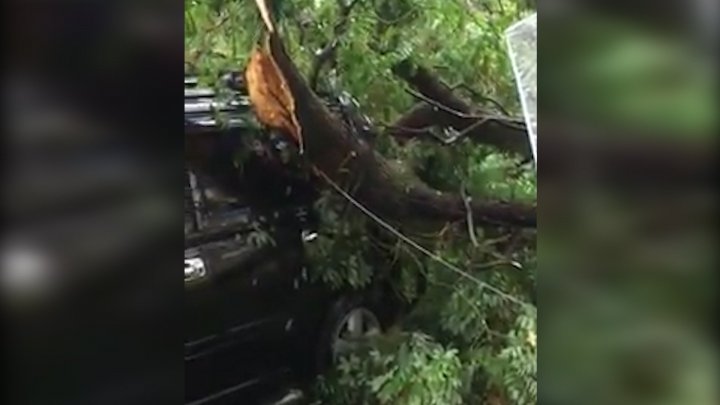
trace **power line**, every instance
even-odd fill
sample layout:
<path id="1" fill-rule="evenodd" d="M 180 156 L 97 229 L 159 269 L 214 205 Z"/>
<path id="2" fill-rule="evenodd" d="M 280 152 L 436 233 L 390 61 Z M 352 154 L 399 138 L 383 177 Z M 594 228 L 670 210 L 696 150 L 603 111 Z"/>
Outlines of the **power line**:
<path id="1" fill-rule="evenodd" d="M 323 172 L 316 168 L 316 172 L 336 191 L 362 212 L 378 224 L 401 240 L 422 253 L 456 273 L 476 283 L 482 288 L 484 288 L 504 299 L 523 307 L 533 307 L 529 303 L 522 301 L 507 293 L 481 280 L 447 261 L 440 256 L 432 252 L 403 234 L 374 213 L 344 190 Z"/>

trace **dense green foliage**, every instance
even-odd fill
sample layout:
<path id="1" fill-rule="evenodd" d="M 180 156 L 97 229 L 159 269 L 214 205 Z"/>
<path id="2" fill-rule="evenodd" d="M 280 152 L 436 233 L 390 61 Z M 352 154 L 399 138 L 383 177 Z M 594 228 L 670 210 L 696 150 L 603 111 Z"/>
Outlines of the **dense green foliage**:
<path id="1" fill-rule="evenodd" d="M 401 324 L 340 363 L 336 369 L 321 378 L 315 391 L 320 404 L 460 404 L 501 403 L 528 404 L 536 402 L 536 310 L 531 299 L 535 281 L 534 232 L 516 233 L 467 228 L 466 224 L 418 224 L 409 235 L 470 276 L 463 276 L 400 241 L 377 240 L 366 234 L 366 218 L 349 208 L 342 198 L 329 192 L 317 202 L 325 226 L 310 256 L 315 262 L 315 276 L 335 287 L 363 288 L 373 276 L 373 263 L 367 259 L 369 248 L 383 243 L 404 272 L 396 287 L 405 299 L 415 299 L 414 273 L 427 276 L 428 288 L 415 309 Z M 518 0 L 359 0 L 338 48 L 336 69 L 320 75 L 324 89 L 348 91 L 359 100 L 362 110 L 378 124 L 389 124 L 415 103 L 402 82 L 392 75 L 390 67 L 407 56 L 437 71 L 447 83 L 465 85 L 456 91 L 480 106 L 491 96 L 512 113 L 520 112 L 503 36 L 504 29 L 527 12 Z M 531 167 L 519 167 L 516 159 L 466 140 L 445 147 L 415 141 L 403 146 L 382 135 L 376 147 L 386 157 L 399 160 L 434 188 L 458 192 L 463 186 L 476 198 L 491 196 L 510 200 L 535 201 L 535 174 Z M 242 69 L 262 29 L 252 0 L 186 0 L 186 59 L 188 68 L 198 74 L 206 84 L 214 83 L 220 72 Z M 323 47 L 332 35 L 339 8 L 336 0 L 275 0 L 290 53 L 303 72 L 310 72 L 314 51 Z M 478 241 L 477 247 L 469 240 L 471 230 Z M 510 238 L 522 241 L 504 248 Z"/>

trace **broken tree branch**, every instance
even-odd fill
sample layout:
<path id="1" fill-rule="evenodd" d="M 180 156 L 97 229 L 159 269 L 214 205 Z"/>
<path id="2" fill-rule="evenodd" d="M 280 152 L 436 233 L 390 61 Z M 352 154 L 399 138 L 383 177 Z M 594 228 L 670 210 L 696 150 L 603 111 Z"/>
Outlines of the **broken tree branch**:
<path id="1" fill-rule="evenodd" d="M 268 34 L 262 46 L 254 51 L 246 72 L 249 95 L 260 121 L 272 128 L 287 132 L 295 141 L 304 143 L 304 156 L 319 176 L 330 180 L 333 187 L 340 187 L 369 210 L 384 218 L 398 222 L 409 220 L 442 221 L 465 221 L 467 214 L 464 199 L 459 194 L 444 193 L 429 187 L 414 177 L 404 173 L 351 133 L 343 122 L 335 116 L 309 86 L 287 53 L 278 32 Z M 472 217 L 476 223 L 495 226 L 536 227 L 536 206 L 517 203 L 475 200 L 471 204 Z"/>
<path id="2" fill-rule="evenodd" d="M 407 59 L 402 61 L 393 67 L 393 72 L 417 90 L 419 94 L 432 101 L 431 105 L 424 103 L 415 107 L 393 125 L 395 129 L 391 130 L 390 135 L 405 139 L 418 137 L 417 133 L 404 131 L 399 128 L 420 128 L 432 126 L 450 127 L 461 132 L 474 124 L 480 119 L 492 118 L 467 133 L 476 142 L 494 146 L 500 150 L 517 154 L 526 158 L 532 156 L 526 130 L 522 120 L 499 116 L 486 110 L 475 110 L 465 101 L 453 93 L 450 87 L 441 81 L 436 75 Z"/>

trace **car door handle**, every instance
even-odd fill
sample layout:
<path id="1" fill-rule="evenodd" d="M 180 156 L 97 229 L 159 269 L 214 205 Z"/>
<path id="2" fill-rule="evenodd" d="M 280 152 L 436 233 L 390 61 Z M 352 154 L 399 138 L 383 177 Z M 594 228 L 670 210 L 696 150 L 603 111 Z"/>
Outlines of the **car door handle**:
<path id="1" fill-rule="evenodd" d="M 195 281 L 204 277 L 207 275 L 205 264 L 202 258 L 190 258 L 185 260 L 184 281 L 187 282 Z"/>
<path id="2" fill-rule="evenodd" d="M 314 231 L 308 230 L 303 230 L 301 235 L 302 241 L 308 243 L 313 241 L 318 238 L 318 233 Z"/>

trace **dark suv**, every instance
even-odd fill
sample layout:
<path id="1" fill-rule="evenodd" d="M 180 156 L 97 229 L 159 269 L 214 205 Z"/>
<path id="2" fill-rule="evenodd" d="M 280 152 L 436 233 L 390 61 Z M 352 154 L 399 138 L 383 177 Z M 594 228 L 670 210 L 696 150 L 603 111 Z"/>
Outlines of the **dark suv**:
<path id="1" fill-rule="evenodd" d="M 315 239 L 318 224 L 312 207 L 316 192 L 311 182 L 288 174 L 260 159 L 246 158 L 240 169 L 233 158 L 253 129 L 249 104 L 242 92 L 236 93 L 221 104 L 213 91 L 196 88 L 194 80 L 186 78 L 186 139 L 190 139 L 188 154 L 203 154 L 203 158 L 188 158 L 196 163 L 186 165 L 185 248 L 186 341 L 185 345 L 186 403 L 260 403 L 265 395 L 294 384 L 307 382 L 330 361 L 347 336 L 355 337 L 379 331 L 406 308 L 392 291 L 390 280 L 394 271 L 390 265 L 379 262 L 372 286 L 364 291 L 334 291 L 321 283 L 312 281 L 305 259 L 305 246 Z M 218 121 L 217 111 L 225 113 L 222 124 Z M 274 148 L 280 151 L 284 146 L 279 139 Z"/>

